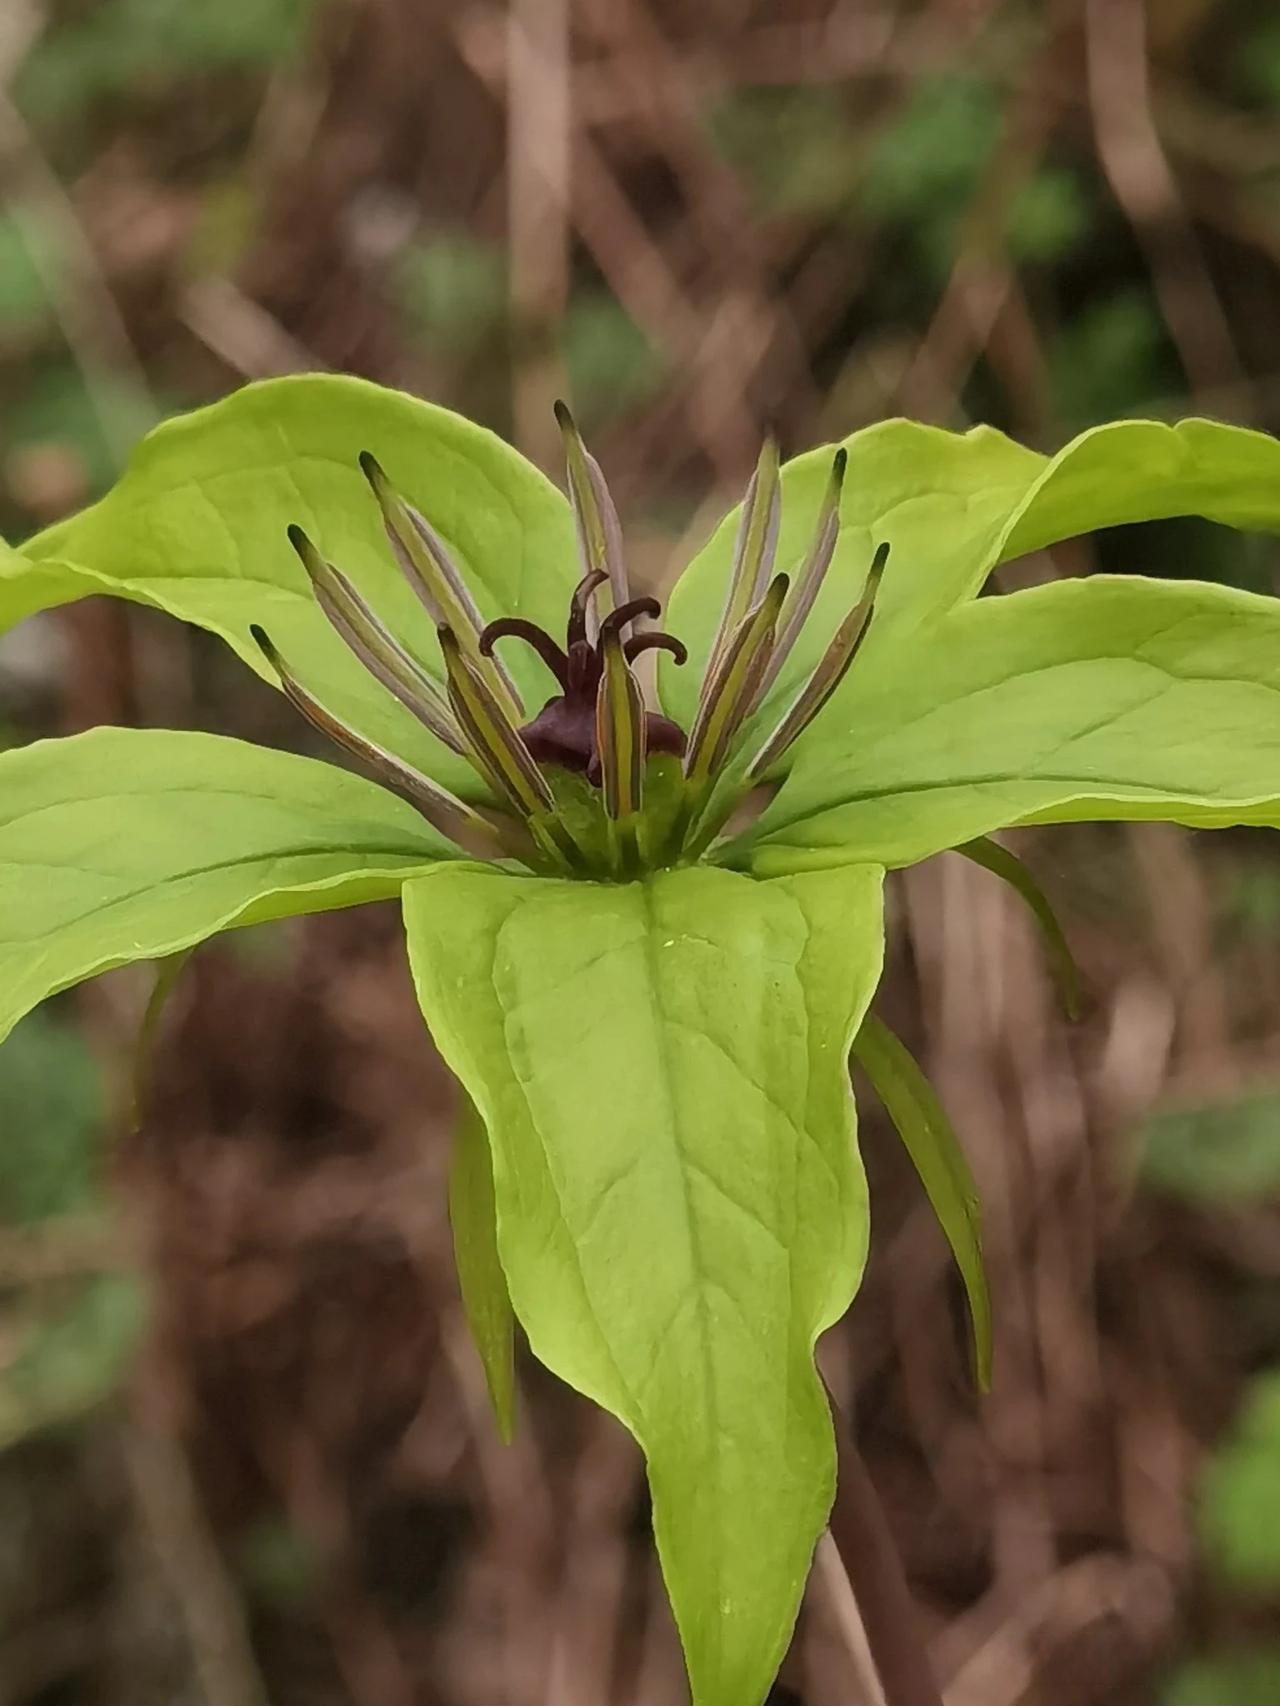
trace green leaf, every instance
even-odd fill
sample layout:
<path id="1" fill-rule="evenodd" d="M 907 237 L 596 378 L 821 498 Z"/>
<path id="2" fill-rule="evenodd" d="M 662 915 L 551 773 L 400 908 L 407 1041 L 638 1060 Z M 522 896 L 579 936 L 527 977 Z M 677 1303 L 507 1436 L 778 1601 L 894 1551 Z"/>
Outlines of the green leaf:
<path id="1" fill-rule="evenodd" d="M 1269 1203 L 1280 1196 L 1280 1089 L 1268 1088 L 1235 1092 L 1216 1100 L 1158 1109 L 1143 1126 L 1136 1143 L 1139 1177 L 1147 1188 L 1195 1203 L 1235 1207 Z"/>
<path id="2" fill-rule="evenodd" d="M 102 1067 L 80 1029 L 45 1011 L 32 1014 L 17 1028 L 0 1054 L 0 1224 L 22 1224 L 84 1214 L 95 1204 L 100 1181 L 101 1141 L 106 1120 L 107 1096 Z"/>
<path id="3" fill-rule="evenodd" d="M 757 718 L 762 728 L 816 664 L 828 639 L 861 590 L 875 545 L 887 539 L 893 548 L 858 671 L 977 593 L 995 565 L 1085 532 L 1136 521 L 1194 514 L 1238 528 L 1280 529 L 1280 440 L 1246 429 L 1194 418 L 1172 427 L 1149 421 L 1122 421 L 1085 432 L 1049 460 L 984 427 L 959 436 L 901 420 L 866 428 L 845 441 L 849 459 L 841 504 L 842 531 L 830 572 L 800 642 Z M 690 564 L 672 597 L 669 626 L 689 644 L 692 666 L 682 673 L 663 660 L 659 669 L 664 703 L 678 720 L 685 719 L 723 599 L 738 511 L 734 511 Z M 782 470 L 783 508 L 777 568 L 792 571 L 803 550 L 825 487 L 833 446 L 798 457 Z M 853 714 L 857 675 L 838 691 L 827 713 L 792 749 L 791 762 L 822 743 L 831 722 Z"/>
<path id="4" fill-rule="evenodd" d="M 141 1286 L 130 1276 L 113 1274 L 72 1287 L 68 1296 L 60 1288 L 24 1299 L 11 1320 L 6 1320 L 6 1357 L 0 1365 L 0 1452 L 33 1433 L 73 1423 L 113 1395 L 120 1385 L 144 1325 L 145 1301 Z"/>
<path id="5" fill-rule="evenodd" d="M 881 871 L 860 867 L 765 884 L 705 866 L 662 872 L 643 884 L 609 886 L 532 880 L 463 865 L 406 885 L 404 899 L 412 965 L 424 1013 L 442 1054 L 479 1107 L 492 1142 L 499 1248 L 515 1311 L 541 1361 L 624 1422 L 647 1457 L 658 1549 L 683 1640 L 697 1706 L 758 1706 L 780 1661 L 833 1492 L 834 1454 L 829 1410 L 811 1361 L 815 1337 L 847 1308 L 861 1271 L 868 1236 L 865 1184 L 854 1146 L 847 1051 L 879 973 L 882 949 Z"/>
<path id="6" fill-rule="evenodd" d="M 752 831 L 727 856 L 737 860 L 754 847 L 753 867 L 764 874 L 856 859 L 900 866 L 1019 822 L 1158 818 L 1198 827 L 1280 823 L 1280 604 L 1272 599 L 1217 586 L 1108 577 L 1054 583 L 960 608 L 931 626 L 914 646 L 854 668 L 846 685 L 854 689 L 816 723 L 791 774 Z"/>
<path id="7" fill-rule="evenodd" d="M 853 1044 L 854 1057 L 860 1062 L 904 1143 L 954 1256 L 969 1298 L 977 1379 L 984 1391 L 990 1384 L 992 1356 L 991 1306 L 982 1251 L 980 1211 L 976 1186 L 958 1138 L 936 1093 L 904 1044 L 873 1014 L 867 1014 Z"/>
<path id="8" fill-rule="evenodd" d="M 461 1296 L 470 1329 L 482 1363 L 502 1438 L 509 1443 L 514 1431 L 513 1315 L 507 1282 L 498 1252 L 493 1167 L 486 1127 L 469 1095 L 460 1090 L 449 1179 L 449 1211 Z"/>
<path id="9" fill-rule="evenodd" d="M 44 741 L 0 755 L 0 1039 L 20 1016 L 47 996 L 116 965 L 174 954 L 226 928 L 393 896 L 406 878 L 458 853 L 404 802 L 374 784 L 319 762 L 212 735 L 102 728 L 69 739 Z"/>
<path id="10" fill-rule="evenodd" d="M 515 614 L 549 627 L 561 626 L 577 571 L 573 525 L 566 500 L 536 469 L 494 435 L 441 408 L 351 377 L 306 375 L 249 385 L 223 401 L 160 426 L 140 443 L 120 481 L 99 503 L 37 536 L 23 548 L 34 566 L 0 568 L 0 628 L 35 610 L 103 590 L 148 604 L 217 633 L 265 680 L 276 681 L 249 629 L 261 624 L 303 682 L 333 713 L 456 791 L 475 799 L 481 786 L 467 762 L 448 750 L 362 669 L 328 625 L 285 534 L 290 523 L 300 525 L 443 680 L 433 625 L 394 564 L 376 503 L 357 462 L 368 450 L 443 538 L 471 586 L 485 618 Z M 553 684 L 535 658 L 516 653 L 511 665 L 531 705 L 540 705 Z"/>
<path id="11" fill-rule="evenodd" d="M 1046 895 L 1026 865 L 1008 849 L 985 836 L 959 846 L 954 850 L 1008 884 L 1028 906 L 1038 926 L 1065 1011 L 1071 1019 L 1079 1018 L 1081 1004 L 1079 972 L 1066 936 Z"/>
<path id="12" fill-rule="evenodd" d="M 1280 1647 L 1197 1660 L 1180 1669 L 1160 1696 L 1161 1706 L 1272 1706 L 1280 1696 Z"/>
<path id="13" fill-rule="evenodd" d="M 1240 1587 L 1261 1590 L 1280 1589 L 1280 1371 L 1272 1370 L 1254 1380 L 1248 1391 L 1242 1412 L 1226 1443 L 1220 1447 L 1207 1468 L 1201 1490 L 1200 1525 L 1209 1556 L 1228 1581 Z"/>

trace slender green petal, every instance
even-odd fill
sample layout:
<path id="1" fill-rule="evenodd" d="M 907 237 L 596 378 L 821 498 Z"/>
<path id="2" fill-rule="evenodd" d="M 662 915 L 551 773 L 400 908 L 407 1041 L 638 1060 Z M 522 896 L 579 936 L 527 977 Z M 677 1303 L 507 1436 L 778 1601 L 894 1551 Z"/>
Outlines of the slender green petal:
<path id="1" fill-rule="evenodd" d="M 351 582 L 336 566 L 327 563 L 300 527 L 290 526 L 288 536 L 311 581 L 319 603 L 340 637 L 374 676 L 439 739 L 459 754 L 464 749 L 452 717 L 445 692 L 390 631 Z"/>
<path id="2" fill-rule="evenodd" d="M 391 753 L 344 725 L 300 683 L 263 629 L 254 628 L 254 635 L 278 676 L 280 686 L 291 703 L 319 732 L 370 766 L 386 782 L 405 793 L 433 826 L 455 843 L 461 850 L 483 857 L 499 859 L 518 855 L 510 832 L 520 833 L 517 825 L 510 824 L 506 840 L 496 824 Z"/>
<path id="3" fill-rule="evenodd" d="M 1008 883 L 1030 908 L 1039 927 L 1054 978 L 1067 1015 L 1074 1020 L 1080 1016 L 1081 994 L 1079 971 L 1065 934 L 1044 891 L 1023 862 L 1007 848 L 985 836 L 957 846 L 956 851 Z"/>
<path id="4" fill-rule="evenodd" d="M 479 1354 L 502 1438 L 509 1443 L 514 1433 L 514 1330 L 510 1296 L 498 1252 L 493 1167 L 488 1136 L 482 1119 L 466 1091 L 460 1088 L 449 1176 L 449 1211 L 460 1291 L 470 1330 Z"/>
<path id="5" fill-rule="evenodd" d="M 599 464 L 587 450 L 569 409 L 561 400 L 554 408 L 565 446 L 567 479 L 577 532 L 582 576 L 602 573 L 608 580 L 612 608 L 617 608 L 628 602 L 630 596 L 621 529 L 616 509 Z"/>
<path id="6" fill-rule="evenodd" d="M 758 603 L 771 576 L 780 521 L 779 459 L 776 441 L 770 436 L 765 441 L 743 500 L 724 605 L 705 673 L 713 676 L 750 610 Z"/>
<path id="7" fill-rule="evenodd" d="M 486 616 L 520 614 L 545 626 L 559 623 L 574 582 L 572 516 L 564 497 L 540 472 L 496 436 L 448 411 L 356 378 L 311 374 L 249 384 L 221 402 L 161 425 L 138 445 L 123 476 L 101 501 L 26 543 L 32 563 L 0 562 L 0 628 L 43 608 L 101 591 L 148 604 L 217 633 L 265 680 L 275 679 L 248 631 L 254 623 L 268 628 L 309 690 L 347 724 L 468 799 L 484 796 L 470 763 L 441 745 L 367 674 L 326 621 L 285 535 L 291 522 L 305 528 L 378 611 L 393 633 L 409 635 L 422 626 L 421 607 L 388 552 L 381 516 L 357 464 L 360 450 L 369 450 L 399 478 L 403 493 L 444 540 Z M 544 679 L 537 659 L 511 659 L 514 680 L 532 695 Z M 444 680 L 432 633 L 425 662 L 440 681 Z"/>
<path id="8" fill-rule="evenodd" d="M 638 867 L 637 824 L 643 801 L 643 784 L 646 754 L 646 715 L 641 689 L 626 660 L 622 638 L 616 626 L 602 629 L 603 670 L 597 694 L 596 729 L 605 812 L 613 825 L 618 848 L 620 875 L 633 875 Z"/>
<path id="9" fill-rule="evenodd" d="M 0 1038 L 28 1010 L 49 995 L 112 967 L 174 955 L 230 927 L 391 897 L 409 875 L 458 854 L 410 805 L 365 779 L 316 761 L 206 734 L 101 728 L 66 739 L 43 741 L 0 754 Z"/>
<path id="10" fill-rule="evenodd" d="M 943 1106 L 913 1057 L 893 1032 L 873 1014 L 866 1014 L 853 1044 L 853 1054 L 864 1069 L 906 1147 L 954 1256 L 968 1295 L 972 1325 L 976 1375 L 983 1391 L 990 1386 L 992 1354 L 991 1305 L 982 1250 L 980 1211 L 976 1187 L 961 1146 Z"/>
<path id="11" fill-rule="evenodd" d="M 753 780 L 761 779 L 819 714 L 844 679 L 868 632 L 889 548 L 885 543 L 877 549 L 862 597 L 838 628 L 815 671 L 752 762 L 749 774 Z"/>
<path id="12" fill-rule="evenodd" d="M 881 872 L 863 867 L 767 884 L 703 867 L 662 872 L 642 884 L 589 884 L 523 879 L 472 867 L 414 883 L 404 896 L 410 959 L 422 1009 L 438 1047 L 481 1111 L 492 1149 L 498 1247 L 513 1306 L 535 1354 L 554 1372 L 617 1416 L 639 1441 L 647 1460 L 658 1550 L 688 1660 L 694 1706 L 761 1706 L 784 1650 L 834 1490 L 834 1451 L 829 1409 L 811 1359 L 816 1336 L 844 1313 L 861 1271 L 868 1236 L 865 1183 L 854 1143 L 847 1053 L 878 976 L 882 944 Z"/>
<path id="13" fill-rule="evenodd" d="M 366 450 L 360 454 L 359 463 L 382 512 L 388 541 L 404 576 L 438 629 L 446 626 L 453 632 L 477 674 L 484 680 L 494 695 L 516 719 L 523 715 L 524 704 L 510 674 L 499 659 L 481 652 L 480 639 L 485 623 L 474 597 L 444 542 L 425 517 L 401 497 L 374 456 Z"/>
<path id="14" fill-rule="evenodd" d="M 720 661 L 705 684 L 697 717 L 690 733 L 684 766 L 687 779 L 698 788 L 713 778 L 752 705 L 771 652 L 776 623 L 788 589 L 787 577 L 779 574 L 757 604 L 743 618 L 729 642 Z"/>

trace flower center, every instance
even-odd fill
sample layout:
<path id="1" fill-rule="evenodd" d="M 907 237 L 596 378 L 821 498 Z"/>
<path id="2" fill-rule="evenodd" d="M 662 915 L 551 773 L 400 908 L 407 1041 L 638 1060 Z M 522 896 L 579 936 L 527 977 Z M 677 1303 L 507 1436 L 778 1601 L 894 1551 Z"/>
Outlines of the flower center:
<path id="1" fill-rule="evenodd" d="M 626 634 L 640 618 L 658 618 L 662 607 L 652 596 L 632 599 L 593 623 L 595 597 L 609 577 L 601 570 L 591 570 L 580 581 L 571 598 L 563 649 L 546 630 L 523 618 L 501 618 L 488 624 L 479 635 L 480 654 L 492 658 L 496 640 L 509 637 L 520 638 L 536 650 L 563 690 L 546 701 L 539 713 L 518 731 L 535 760 L 585 775 L 592 784 L 600 787 L 603 777 L 597 714 L 600 686 L 604 677 L 606 649 L 611 635 L 622 638 L 622 654 L 628 666 L 645 651 L 666 650 L 681 666 L 687 661 L 687 650 L 679 639 L 655 628 Z M 684 733 L 672 719 L 651 711 L 645 712 L 645 746 L 648 753 L 662 752 L 682 758 L 688 744 Z M 594 641 L 589 637 L 593 625 L 597 633 Z"/>

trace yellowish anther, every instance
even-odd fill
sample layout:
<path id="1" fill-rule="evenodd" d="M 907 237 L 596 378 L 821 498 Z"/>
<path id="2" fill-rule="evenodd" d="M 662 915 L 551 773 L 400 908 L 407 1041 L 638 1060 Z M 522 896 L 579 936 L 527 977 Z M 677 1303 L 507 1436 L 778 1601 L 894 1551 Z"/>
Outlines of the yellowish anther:
<path id="1" fill-rule="evenodd" d="M 624 644 L 617 628 L 605 628 L 601 642 L 603 667 L 596 700 L 596 743 L 600 761 L 602 792 L 606 814 L 612 826 L 618 875 L 633 876 L 638 866 L 638 820 L 643 804 L 643 784 L 646 753 L 646 719 L 642 691 L 625 657 Z"/>
<path id="2" fill-rule="evenodd" d="M 780 516 L 779 456 L 776 441 L 770 436 L 763 444 L 756 467 L 744 497 L 726 601 L 708 664 L 708 676 L 714 673 L 746 615 L 759 600 L 773 568 Z"/>
<path id="3" fill-rule="evenodd" d="M 769 662 L 777 621 L 788 590 L 788 577 L 779 574 L 765 594 L 739 624 L 705 686 L 685 758 L 685 776 L 692 787 L 700 790 L 715 776 L 754 699 L 758 683 Z"/>
<path id="4" fill-rule="evenodd" d="M 437 627 L 450 629 L 472 666 L 517 723 L 523 718 L 525 708 L 513 681 L 499 660 L 482 656 L 478 643 L 485 624 L 474 599 L 441 537 L 423 516 L 400 496 L 374 456 L 367 452 L 360 455 L 360 465 L 379 505 L 389 541 L 402 572 Z"/>
<path id="5" fill-rule="evenodd" d="M 570 411 L 561 400 L 555 404 L 556 418 L 561 430 L 565 450 L 567 482 L 578 535 L 583 576 L 602 572 L 609 580 L 611 607 L 617 608 L 628 601 L 629 593 L 619 519 L 601 469 L 587 449 Z"/>
<path id="6" fill-rule="evenodd" d="M 447 674 L 449 699 L 472 756 L 497 792 L 526 817 L 555 811 L 555 803 L 551 789 L 503 704 L 465 652 L 452 629 L 441 627 L 440 640 Z"/>
<path id="7" fill-rule="evenodd" d="M 874 604 L 889 551 L 888 543 L 883 543 L 876 551 L 862 597 L 840 625 L 817 667 L 753 761 L 749 773 L 752 780 L 759 780 L 821 711 L 844 678 L 866 635 L 874 612 Z"/>

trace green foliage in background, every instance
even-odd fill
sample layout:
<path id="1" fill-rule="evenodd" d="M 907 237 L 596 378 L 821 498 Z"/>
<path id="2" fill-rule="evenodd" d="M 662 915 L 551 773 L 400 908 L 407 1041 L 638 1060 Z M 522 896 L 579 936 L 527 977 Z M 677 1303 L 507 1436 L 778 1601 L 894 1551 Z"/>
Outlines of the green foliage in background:
<path id="1" fill-rule="evenodd" d="M 15 96 L 25 112 L 38 122 L 53 123 L 77 117 L 93 102 L 112 97 L 139 97 L 170 92 L 173 78 L 276 65 L 295 52 L 317 0 L 217 0 L 217 4 L 191 4 L 189 0 L 102 0 L 51 26 L 38 39 L 15 80 Z"/>
<path id="2" fill-rule="evenodd" d="M 37 1259 L 42 1251 L 60 1250 L 73 1261 L 72 1272 L 8 1276 L 0 1254 L 0 1452 L 43 1430 L 76 1422 L 117 1390 L 142 1326 L 142 1296 L 137 1282 L 128 1274 L 83 1275 L 73 1272 L 76 1236 L 107 1225 L 101 1180 L 104 1089 L 99 1071 L 78 1031 L 45 1011 L 28 1016 L 0 1055 L 0 1253 L 7 1233 L 24 1236 L 20 1247 Z"/>
<path id="3" fill-rule="evenodd" d="M 1139 1162 L 1142 1179 L 1149 1187 L 1199 1203 L 1243 1205 L 1263 1201 L 1280 1192 L 1280 1091 L 1267 1089 L 1193 1106 L 1165 1108 L 1153 1115 L 1141 1133 Z"/>

